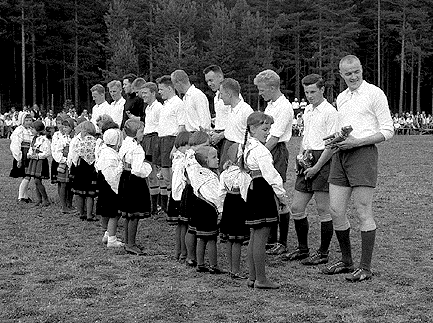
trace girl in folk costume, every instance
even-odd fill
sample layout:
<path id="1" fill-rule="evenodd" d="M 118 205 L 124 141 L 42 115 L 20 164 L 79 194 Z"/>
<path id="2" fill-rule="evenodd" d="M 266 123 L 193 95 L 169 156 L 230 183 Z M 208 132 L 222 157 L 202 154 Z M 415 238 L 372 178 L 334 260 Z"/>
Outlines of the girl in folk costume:
<path id="1" fill-rule="evenodd" d="M 119 198 L 120 202 L 119 211 L 125 219 L 124 228 L 125 250 L 129 253 L 137 255 L 144 255 L 143 251 L 136 245 L 136 237 L 139 219 L 150 217 L 150 210 L 151 206 L 150 195 L 146 179 L 152 171 L 151 165 L 145 161 L 145 153 L 139 142 L 141 143 L 144 126 L 139 120 L 134 119 L 130 119 L 125 122 L 124 129 L 125 138 L 119 151 L 119 156 L 122 161 L 124 166 L 119 185 Z"/>
<path id="2" fill-rule="evenodd" d="M 57 165 L 56 174 L 56 181 L 58 185 L 58 192 L 62 209 L 62 213 L 66 214 L 74 212 L 72 205 L 73 196 L 69 178 L 69 169 L 67 165 L 67 159 L 70 143 L 73 137 L 74 123 L 72 119 L 69 118 L 62 121 L 61 130 L 55 133 L 54 133 L 51 145 L 51 148 L 53 159 L 52 167 L 54 167 L 54 161 Z M 54 171 L 52 170 L 51 174 L 53 175 Z"/>
<path id="3" fill-rule="evenodd" d="M 55 118 L 55 123 L 51 130 L 52 134 L 51 145 L 52 154 L 53 152 L 53 143 L 57 142 L 58 139 L 59 141 L 59 137 L 63 137 L 63 133 L 62 131 L 63 127 L 62 122 L 63 122 L 63 118 L 59 115 Z M 58 163 L 53 156 L 51 163 L 50 172 L 51 170 L 51 184 L 56 184 L 58 183 L 57 178 L 57 169 L 59 165 Z M 60 189 L 58 186 L 58 190 Z M 59 195 L 60 197 L 60 192 Z"/>
<path id="4" fill-rule="evenodd" d="M 33 134 L 34 136 L 29 150 L 27 154 L 30 161 L 26 170 L 26 177 L 33 177 L 36 188 L 35 190 L 37 199 L 36 205 L 49 206 L 50 204 L 45 187 L 42 182 L 42 179 L 50 179 L 49 168 L 49 163 L 47 158 L 51 156 L 51 143 L 45 134 L 45 127 L 42 121 L 38 120 L 32 123 Z"/>
<path id="5" fill-rule="evenodd" d="M 118 151 L 122 143 L 123 134 L 117 129 L 109 129 L 103 132 L 103 143 L 96 161 L 95 166 L 98 171 L 98 205 L 97 212 L 101 217 L 102 227 L 106 229 L 102 241 L 103 243 L 107 243 L 107 247 L 120 247 L 124 245 L 116 236 L 118 221 L 120 217 L 118 211 L 119 207 L 118 190 L 120 178 L 123 170 L 123 163 L 119 156 Z"/>
<path id="6" fill-rule="evenodd" d="M 67 164 L 73 174 L 72 192 L 77 196 L 77 205 L 81 220 L 94 221 L 98 220 L 92 215 L 94 199 L 97 194 L 97 174 L 94 166 L 95 158 L 95 154 L 96 138 L 95 140 L 96 130 L 92 122 L 86 121 L 77 126 L 77 127 L 80 134 L 74 137 L 71 141 L 67 160 Z"/>
<path id="7" fill-rule="evenodd" d="M 20 125 L 16 128 L 11 135 L 10 140 L 11 138 L 10 148 L 13 158 L 13 165 L 12 169 L 10 173 L 10 177 L 17 178 L 23 177 L 21 183 L 19 187 L 18 200 L 21 202 L 27 203 L 32 202 L 28 195 L 29 179 L 25 177 L 25 170 L 28 165 L 29 161 L 27 157 L 28 152 L 33 138 L 33 134 L 31 129 L 33 120 L 30 114 L 25 114 L 23 113 L 20 121 Z"/>
<path id="8" fill-rule="evenodd" d="M 121 142 L 123 141 L 123 133 L 119 129 L 119 125 L 113 121 L 108 120 L 102 123 L 98 126 L 102 133 L 102 137 L 96 138 L 95 155 L 95 169 L 98 174 L 98 178 L 97 183 L 99 188 L 102 184 L 98 182 L 101 178 L 100 174 L 100 170 L 98 167 L 98 161 L 100 157 L 103 148 L 107 145 L 104 143 L 103 136 L 106 131 L 110 129 L 114 129 L 118 131 L 122 135 L 120 139 Z M 104 237 L 102 239 L 102 243 L 107 243 L 108 239 L 108 223 L 109 217 L 101 216 L 101 227 L 104 233 Z M 99 189 L 98 190 L 98 197 L 96 201 L 96 214 L 103 215 L 107 212 L 104 212 L 107 210 L 102 203 L 104 198 L 101 199 Z M 116 153 L 118 152 L 120 147 L 121 143 L 117 149 Z M 116 212 L 116 215 L 119 210 L 117 205 Z"/>
<path id="9" fill-rule="evenodd" d="M 197 241 L 196 236 L 196 227 L 191 216 L 194 212 L 195 203 L 196 197 L 190 182 L 187 175 L 187 182 L 182 194 L 180 208 L 180 218 L 186 220 L 188 223 L 188 228 L 187 232 L 185 236 L 185 242 L 187 250 L 187 254 L 186 265 L 189 267 L 194 267 L 197 265 L 196 252 Z M 209 146 L 210 142 L 210 137 L 206 132 L 202 131 L 197 131 L 191 135 L 188 145 L 193 149 L 203 146 Z"/>
<path id="10" fill-rule="evenodd" d="M 188 226 L 188 218 L 180 215 L 180 208 L 182 196 L 186 183 L 185 169 L 186 158 L 185 151 L 190 148 L 188 143 L 191 135 L 191 132 L 183 131 L 178 134 L 174 143 L 175 151 L 173 152 L 172 163 L 172 189 L 170 199 L 168 206 L 167 219 L 168 223 L 172 225 L 176 225 L 175 238 L 175 258 L 182 263 L 186 260 L 187 254 L 185 239 Z"/>
<path id="11" fill-rule="evenodd" d="M 266 142 L 273 119 L 262 112 L 255 111 L 248 117 L 244 143 L 241 148 L 241 158 L 240 163 L 241 169 L 246 170 L 252 178 L 247 194 L 246 202 L 247 206 L 246 224 L 251 228 L 250 238 L 248 246 L 248 255 L 249 275 L 248 286 L 261 289 L 274 289 L 279 288 L 279 285 L 272 282 L 266 277 L 265 268 L 265 260 L 266 256 L 265 247 L 270 231 L 270 227 L 278 221 L 279 206 L 287 208 L 288 200 L 281 177 L 274 167 L 272 156 L 268 149 L 264 145 Z"/>
<path id="12" fill-rule="evenodd" d="M 194 211 L 191 217 L 196 227 L 197 247 L 197 272 L 209 272 L 213 274 L 225 273 L 217 267 L 217 247 L 218 225 L 223 207 L 222 200 L 219 195 L 219 184 L 218 175 L 213 171 L 218 169 L 218 161 L 217 152 L 215 148 L 207 146 L 203 146 L 195 149 L 189 149 L 186 153 L 187 157 L 186 166 L 186 171 L 192 187 L 197 198 L 194 203 Z M 210 266 L 206 266 L 204 260 L 206 248 L 207 246 Z"/>
<path id="13" fill-rule="evenodd" d="M 247 279 L 240 272 L 241 252 L 241 248 L 244 241 L 248 240 L 249 236 L 249 230 L 246 224 L 246 213 L 239 210 L 246 210 L 246 198 L 249 186 L 251 182 L 251 177 L 245 172 L 241 170 L 238 164 L 238 151 L 239 145 L 236 143 L 231 145 L 227 152 L 228 160 L 223 167 L 224 171 L 220 175 L 220 196 L 224 203 L 220 227 L 221 237 L 222 241 L 226 241 L 227 260 L 229 265 L 231 278 L 236 279 Z"/>

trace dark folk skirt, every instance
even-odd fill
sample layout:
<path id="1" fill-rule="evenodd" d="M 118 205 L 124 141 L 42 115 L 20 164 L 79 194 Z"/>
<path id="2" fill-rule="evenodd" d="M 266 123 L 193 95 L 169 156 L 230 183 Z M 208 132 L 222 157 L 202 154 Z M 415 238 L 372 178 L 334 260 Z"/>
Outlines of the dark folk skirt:
<path id="1" fill-rule="evenodd" d="M 134 175 L 128 170 L 124 170 L 122 173 L 119 184 L 119 213 L 124 217 L 130 219 L 139 218 L 137 219 L 149 218 L 151 211 L 151 204 L 150 195 L 146 179 Z"/>

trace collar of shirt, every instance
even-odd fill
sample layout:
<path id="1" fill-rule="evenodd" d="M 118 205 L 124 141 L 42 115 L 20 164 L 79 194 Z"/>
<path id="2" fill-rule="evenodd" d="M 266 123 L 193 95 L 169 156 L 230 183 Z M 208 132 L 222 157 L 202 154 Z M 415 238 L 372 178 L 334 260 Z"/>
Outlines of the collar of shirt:
<path id="1" fill-rule="evenodd" d="M 267 105 L 268 105 L 269 108 L 273 108 L 279 105 L 281 101 L 285 99 L 285 98 L 284 94 L 281 94 L 281 96 L 279 96 L 277 100 L 273 101 L 269 101 Z"/>
<path id="2" fill-rule="evenodd" d="M 186 96 L 190 96 L 195 89 L 195 88 L 194 84 L 191 84 L 191 85 L 186 92 L 184 96 L 184 97 Z"/>
<path id="3" fill-rule="evenodd" d="M 346 90 L 346 95 L 350 97 L 354 95 L 358 95 L 363 93 L 365 90 L 366 85 L 366 81 L 364 80 L 363 80 L 360 86 L 356 89 L 352 91 L 348 88 Z"/>

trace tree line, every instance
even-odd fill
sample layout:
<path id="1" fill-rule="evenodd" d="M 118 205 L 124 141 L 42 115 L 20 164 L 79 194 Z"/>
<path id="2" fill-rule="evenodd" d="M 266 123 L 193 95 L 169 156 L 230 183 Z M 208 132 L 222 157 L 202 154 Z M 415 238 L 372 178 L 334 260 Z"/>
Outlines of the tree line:
<path id="1" fill-rule="evenodd" d="M 300 80 L 307 74 L 318 73 L 326 79 L 326 96 L 331 103 L 345 86 L 339 76 L 338 60 L 348 53 L 357 55 L 363 64 L 365 79 L 381 87 L 387 93 L 392 112 L 431 112 L 433 98 L 432 77 L 433 65 L 431 58 L 433 43 L 430 36 L 433 24 L 433 0 L 236 0 L 152 0 L 0 0 L 0 40 L 4 65 L 0 77 L 0 101 L 2 112 L 12 105 L 19 106 L 37 103 L 49 107 L 59 107 L 68 99 L 80 110 L 91 106 L 90 87 L 98 82 L 104 84 L 131 72 L 151 81 L 178 68 L 185 69 L 197 86 L 211 94 L 204 83 L 203 68 L 211 64 L 220 65 L 227 77 L 233 77 L 241 83 L 243 96 L 254 108 L 262 105 L 253 82 L 254 75 L 266 68 L 272 68 L 281 75 L 283 90 L 290 100 L 303 97 Z"/>

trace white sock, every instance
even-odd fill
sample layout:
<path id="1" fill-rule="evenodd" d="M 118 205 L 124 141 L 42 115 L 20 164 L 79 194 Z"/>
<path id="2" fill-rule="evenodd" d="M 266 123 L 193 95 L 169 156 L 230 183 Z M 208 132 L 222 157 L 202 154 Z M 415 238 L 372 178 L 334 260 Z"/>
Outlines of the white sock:
<path id="1" fill-rule="evenodd" d="M 19 194 L 18 198 L 20 199 L 23 198 L 27 198 L 27 193 L 29 181 L 27 179 L 23 179 L 19 187 Z"/>
<path id="2" fill-rule="evenodd" d="M 105 237 L 107 237 L 108 239 L 109 235 L 108 231 L 105 231 L 104 236 Z"/>
<path id="3" fill-rule="evenodd" d="M 117 237 L 115 236 L 109 236 L 108 238 L 108 242 L 115 242 L 117 239 Z"/>

